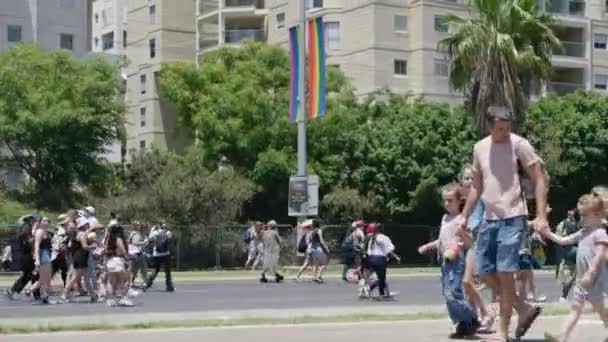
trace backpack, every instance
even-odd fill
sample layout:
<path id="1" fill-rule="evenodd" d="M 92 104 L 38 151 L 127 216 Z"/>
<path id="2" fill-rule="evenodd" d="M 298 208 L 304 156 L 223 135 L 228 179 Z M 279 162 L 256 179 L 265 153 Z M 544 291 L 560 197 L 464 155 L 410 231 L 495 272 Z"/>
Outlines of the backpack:
<path id="1" fill-rule="evenodd" d="M 242 241 L 246 244 L 249 244 L 252 240 L 252 235 L 249 229 L 248 229 L 244 232 Z"/>
<path id="2" fill-rule="evenodd" d="M 341 245 L 341 250 L 342 248 L 343 253 L 347 254 L 353 252 L 354 250 L 354 240 L 352 234 L 353 233 L 349 234 L 344 238 L 344 239 Z"/>
<path id="3" fill-rule="evenodd" d="M 165 253 L 169 252 L 169 238 L 164 230 L 163 229 L 155 238 L 155 249 L 157 253 Z"/>
<path id="4" fill-rule="evenodd" d="M 298 253 L 305 253 L 308 247 L 308 245 L 306 240 L 307 237 L 305 233 L 301 238 L 298 243 L 297 249 Z"/>

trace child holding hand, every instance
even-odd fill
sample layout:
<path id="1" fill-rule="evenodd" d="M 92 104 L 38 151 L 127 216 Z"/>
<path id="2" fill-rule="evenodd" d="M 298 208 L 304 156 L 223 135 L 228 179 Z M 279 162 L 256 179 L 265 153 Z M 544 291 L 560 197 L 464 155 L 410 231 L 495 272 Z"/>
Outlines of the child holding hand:
<path id="1" fill-rule="evenodd" d="M 432 250 L 438 250 L 441 261 L 441 276 L 443 292 L 450 318 L 455 325 L 455 331 L 449 338 L 460 338 L 471 337 L 475 335 L 480 325 L 475 308 L 465 299 L 462 286 L 462 282 L 465 271 L 465 247 L 471 244 L 470 236 L 459 236 L 459 225 L 461 219 L 462 194 L 460 185 L 456 183 L 450 183 L 443 188 L 442 195 L 444 207 L 447 213 L 442 217 L 439 239 L 419 247 L 418 252 L 425 255 Z"/>
<path id="2" fill-rule="evenodd" d="M 606 328 L 608 328 L 608 311 L 605 306 L 603 293 L 608 279 L 604 258 L 608 247 L 601 242 L 608 240 L 608 236 L 602 221 L 606 204 L 598 194 L 593 193 L 584 195 L 579 199 L 577 207 L 581 217 L 582 229 L 575 233 L 564 237 L 554 234 L 548 228 L 542 232 L 545 237 L 563 246 L 568 245 L 578 244 L 576 263 L 576 282 L 573 293 L 572 310 L 561 335 L 557 336 L 545 334 L 546 341 L 557 342 L 565 342 L 569 340 L 576 325 L 583 311 L 585 303 L 589 302 L 592 306 L 594 311 L 598 313 Z"/>

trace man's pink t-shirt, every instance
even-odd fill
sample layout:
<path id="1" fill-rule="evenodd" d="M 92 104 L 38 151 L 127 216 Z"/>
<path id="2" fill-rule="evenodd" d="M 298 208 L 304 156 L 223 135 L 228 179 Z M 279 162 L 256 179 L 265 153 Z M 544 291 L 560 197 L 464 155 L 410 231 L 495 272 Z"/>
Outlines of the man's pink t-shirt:
<path id="1" fill-rule="evenodd" d="M 528 167 L 537 162 L 542 162 L 529 142 L 525 139 L 515 134 L 511 134 L 509 139 L 503 143 L 494 143 L 489 135 L 474 146 L 474 160 L 473 164 L 474 172 L 479 172 L 482 180 L 481 198 L 484 202 L 486 219 L 493 220 L 505 219 L 528 215 L 527 206 L 522 193 L 520 179 L 518 173 L 518 159 L 523 167 Z"/>

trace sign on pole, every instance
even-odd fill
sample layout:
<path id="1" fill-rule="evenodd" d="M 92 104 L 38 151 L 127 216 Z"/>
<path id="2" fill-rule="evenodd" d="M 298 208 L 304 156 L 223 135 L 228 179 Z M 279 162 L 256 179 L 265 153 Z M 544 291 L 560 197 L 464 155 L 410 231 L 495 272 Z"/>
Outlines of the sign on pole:
<path id="1" fill-rule="evenodd" d="M 314 175 L 310 175 L 308 176 L 298 176 L 290 177 L 288 201 L 288 215 L 296 217 L 307 216 L 318 216 L 318 189 L 319 183 L 318 176 Z"/>

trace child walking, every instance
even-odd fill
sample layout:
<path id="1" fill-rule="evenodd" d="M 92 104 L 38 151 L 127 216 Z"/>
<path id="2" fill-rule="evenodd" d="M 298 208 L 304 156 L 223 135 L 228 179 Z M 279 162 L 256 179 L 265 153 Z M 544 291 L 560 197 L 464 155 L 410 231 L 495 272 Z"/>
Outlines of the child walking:
<path id="1" fill-rule="evenodd" d="M 606 328 L 608 328 L 608 311 L 605 306 L 603 292 L 608 281 L 604 257 L 608 247 L 600 242 L 608 240 L 608 236 L 602 222 L 604 215 L 605 206 L 607 205 L 597 193 L 583 195 L 579 200 L 577 206 L 581 219 L 582 229 L 573 234 L 563 237 L 553 233 L 548 229 L 542 232 L 544 236 L 557 243 L 564 246 L 578 243 L 576 262 L 576 282 L 573 293 L 572 310 L 561 335 L 555 336 L 548 333 L 545 334 L 546 341 L 557 342 L 565 342 L 569 340 L 578 321 L 583 311 L 585 303 L 589 302 L 592 306 L 594 311 L 598 313 Z"/>
<path id="2" fill-rule="evenodd" d="M 418 248 L 419 254 L 426 254 L 432 250 L 438 250 L 441 261 L 441 276 L 443 292 L 450 318 L 455 325 L 455 332 L 451 334 L 449 338 L 460 338 L 471 337 L 475 335 L 480 325 L 475 308 L 466 300 L 463 292 L 462 283 L 465 271 L 465 243 L 470 244 L 470 239 L 459 236 L 459 222 L 461 222 L 462 190 L 458 183 L 450 183 L 443 188 L 442 195 L 444 206 L 447 213 L 442 217 L 439 239 L 426 244 Z"/>

